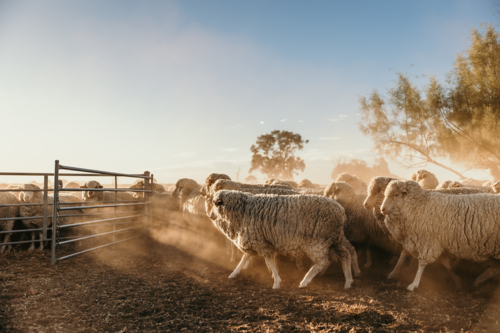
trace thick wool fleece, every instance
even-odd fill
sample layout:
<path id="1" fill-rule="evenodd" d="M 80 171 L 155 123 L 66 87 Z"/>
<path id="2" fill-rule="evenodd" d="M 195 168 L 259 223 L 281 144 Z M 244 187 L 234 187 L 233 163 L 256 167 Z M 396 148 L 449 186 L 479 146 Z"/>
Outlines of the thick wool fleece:
<path id="1" fill-rule="evenodd" d="M 266 258 L 273 258 L 278 254 L 299 258 L 307 256 L 315 263 L 320 265 L 322 269 L 328 266 L 329 259 L 339 259 L 348 261 L 348 268 L 350 274 L 350 262 L 349 241 L 345 238 L 343 230 L 346 218 L 344 211 L 340 204 L 329 198 L 310 195 L 253 195 L 237 191 L 222 190 L 214 194 L 213 199 L 214 206 L 210 213 L 210 217 L 215 226 L 229 238 L 240 250 L 249 255 L 259 254 Z M 310 272 L 315 269 L 314 265 Z"/>
<path id="2" fill-rule="evenodd" d="M 386 209 L 390 212 L 386 219 L 386 225 L 397 241 L 401 243 L 405 249 L 418 259 L 421 264 L 425 265 L 436 260 L 444 253 L 460 258 L 478 262 L 488 261 L 500 266 L 500 197 L 486 194 L 454 195 L 426 191 L 413 181 L 392 181 L 386 189 L 382 210 Z M 391 215 L 394 208 L 404 219 L 394 219 Z"/>
<path id="3" fill-rule="evenodd" d="M 415 172 L 410 176 L 411 180 L 418 182 L 423 189 L 429 190 L 436 189 L 436 188 L 439 184 L 439 182 L 437 178 L 434 174 L 429 171 L 422 169 Z"/>
<path id="4" fill-rule="evenodd" d="M 19 201 L 17 196 L 10 192 L 0 192 L 0 205 L 19 204 Z M 18 217 L 19 211 L 19 206 L 14 206 L 12 207 L 0 207 L 0 218 L 12 218 Z M 9 231 L 13 229 L 15 220 L 13 219 L 12 220 L 0 221 L 0 230 L 5 231 Z M 10 241 L 11 233 L 6 233 L 4 239 L 3 243 L 7 243 Z M 6 245 L 2 245 L 0 249 L 0 254 L 5 250 Z M 11 245 L 7 245 L 7 251 L 11 250 Z M 1 234 L 0 236 L 0 243 L 1 241 Z"/>
<path id="5" fill-rule="evenodd" d="M 345 210 L 347 218 L 344 230 L 345 236 L 350 242 L 363 244 L 372 245 L 385 249 L 389 251 L 393 251 L 395 247 L 394 243 L 386 230 L 385 226 L 382 228 L 383 223 L 379 224 L 374 215 L 364 207 L 364 201 L 368 195 L 356 194 L 352 186 L 344 182 L 333 182 L 324 190 L 324 195 L 333 199 L 340 203 Z"/>
<path id="6" fill-rule="evenodd" d="M 366 194 L 367 192 L 367 184 L 361 180 L 361 179 L 354 175 L 350 175 L 350 174 L 344 172 L 344 173 L 339 174 L 335 180 L 335 182 L 340 182 L 342 181 L 347 183 L 353 187 L 356 194 Z"/>

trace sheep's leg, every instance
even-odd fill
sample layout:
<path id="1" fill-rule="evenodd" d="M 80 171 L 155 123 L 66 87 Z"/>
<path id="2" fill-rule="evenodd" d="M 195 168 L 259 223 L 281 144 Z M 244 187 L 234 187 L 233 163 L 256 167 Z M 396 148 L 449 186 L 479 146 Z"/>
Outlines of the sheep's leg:
<path id="1" fill-rule="evenodd" d="M 226 247 L 226 254 L 230 254 L 231 246 L 232 242 L 227 238 L 225 239 Z"/>
<path id="2" fill-rule="evenodd" d="M 299 271 L 301 272 L 305 272 L 307 270 L 306 266 L 304 262 L 304 258 L 296 258 L 296 265 Z"/>
<path id="3" fill-rule="evenodd" d="M 237 249 L 235 245 L 231 242 L 230 241 L 231 245 L 230 243 L 231 251 L 231 257 L 230 262 L 234 262 L 236 261 L 236 257 Z"/>
<path id="4" fill-rule="evenodd" d="M 477 288 L 478 286 L 486 281 L 491 278 L 495 276 L 500 275 L 500 269 L 499 269 L 495 267 L 489 267 L 489 268 L 485 270 L 482 274 L 477 277 L 473 284 L 473 287 Z"/>
<path id="5" fill-rule="evenodd" d="M 412 284 L 411 284 L 406 288 L 410 291 L 414 291 L 415 288 L 418 288 L 422 275 L 427 264 L 425 263 L 421 260 L 419 260 L 419 266 L 414 280 Z"/>
<path id="6" fill-rule="evenodd" d="M 319 274 L 319 276 L 323 276 L 326 272 L 331 264 L 331 262 L 329 262 L 328 265 L 327 265 L 323 268 Z"/>
<path id="7" fill-rule="evenodd" d="M 241 271 L 241 270 L 245 264 L 249 257 L 249 255 L 245 253 L 244 253 L 240 262 L 234 271 L 230 274 L 229 278 L 235 278 Z"/>
<path id="8" fill-rule="evenodd" d="M 349 257 L 341 259 L 342 267 L 344 275 L 346 281 L 344 287 L 345 289 L 349 289 L 351 287 L 353 280 L 353 278 L 351 272 L 351 265 L 352 267 L 351 260 L 351 256 L 349 256 Z"/>
<path id="9" fill-rule="evenodd" d="M 358 263 L 357 254 L 355 250 L 354 246 L 351 245 L 350 257 L 350 262 L 353 270 L 356 277 L 359 277 L 361 274 Z"/>
<path id="10" fill-rule="evenodd" d="M 35 232 L 31 232 L 31 239 L 32 241 L 30 246 L 28 250 L 29 251 L 33 251 L 35 248 L 35 242 L 36 234 Z"/>
<path id="11" fill-rule="evenodd" d="M 39 233 L 40 245 L 39 250 L 43 250 L 44 249 L 43 238 L 43 231 L 40 231 Z"/>
<path id="12" fill-rule="evenodd" d="M 275 263 L 275 258 L 273 257 L 265 257 L 266 262 L 268 266 L 271 270 L 272 271 L 272 275 L 274 279 L 273 289 L 279 289 L 281 281 L 282 281 L 278 273 L 278 270 Z"/>
<path id="13" fill-rule="evenodd" d="M 253 262 L 253 257 L 251 256 L 250 255 L 244 266 L 243 265 L 243 269 L 247 269 Z"/>
<path id="14" fill-rule="evenodd" d="M 367 261 L 363 267 L 367 269 L 371 267 L 372 263 L 372 261 L 370 247 L 368 244 L 366 247 L 366 251 Z"/>
<path id="15" fill-rule="evenodd" d="M 409 254 L 406 250 L 403 249 L 398 260 L 394 269 L 389 273 L 388 278 L 388 279 L 392 279 L 394 278 L 400 273 L 402 266 L 404 263 L 406 259 Z"/>
<path id="16" fill-rule="evenodd" d="M 455 283 L 457 291 L 462 289 L 461 285 L 461 281 L 459 277 L 455 273 L 452 269 L 450 262 L 449 257 L 442 257 L 441 260 L 442 265 L 446 268 L 448 272 L 452 277 Z"/>
<path id="17" fill-rule="evenodd" d="M 0 249 L 0 253 L 3 253 L 5 249 L 6 248 L 7 248 L 6 252 L 9 252 L 11 248 L 11 245 L 2 245 Z M 7 235 L 6 233 L 3 242 L 3 243 L 7 243 L 11 241 L 10 240 L 12 233 L 8 233 Z"/>

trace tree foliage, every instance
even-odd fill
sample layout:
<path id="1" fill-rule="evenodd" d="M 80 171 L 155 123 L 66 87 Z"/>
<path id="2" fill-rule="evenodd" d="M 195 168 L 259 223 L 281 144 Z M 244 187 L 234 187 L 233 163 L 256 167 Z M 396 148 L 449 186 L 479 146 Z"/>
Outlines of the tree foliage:
<path id="1" fill-rule="evenodd" d="M 335 162 L 334 168 L 331 174 L 331 178 L 335 180 L 339 174 L 345 172 L 350 174 L 355 175 L 364 181 L 364 182 L 369 183 L 372 178 L 379 176 L 391 177 L 396 178 L 401 178 L 393 173 L 389 170 L 388 162 L 382 157 L 375 160 L 373 166 L 368 166 L 367 162 L 359 159 L 355 159 L 347 160 L 340 158 Z"/>
<path id="2" fill-rule="evenodd" d="M 471 32 L 471 44 L 464 54 L 457 55 L 454 68 L 448 75 L 445 86 L 441 84 L 433 77 L 424 89 L 417 88 L 408 77 L 398 72 L 396 86 L 388 91 L 388 96 L 384 97 L 376 91 L 360 100 L 362 115 L 360 127 L 363 133 L 372 137 L 377 151 L 405 167 L 416 167 L 432 163 L 451 171 L 463 178 L 461 173 L 443 164 L 443 160 L 448 160 L 466 169 L 488 170 L 495 179 L 500 177 L 500 35 L 490 24 L 482 34 L 478 29 Z"/>
<path id="3" fill-rule="evenodd" d="M 293 175 L 298 175 L 298 171 L 303 171 L 305 168 L 305 163 L 301 158 L 295 156 L 296 150 L 301 150 L 309 140 L 303 140 L 300 134 L 287 131 L 274 130 L 271 133 L 262 135 L 257 138 L 256 144 L 252 145 L 250 149 L 252 153 L 251 167 L 249 172 L 257 170 L 264 174 L 270 178 L 275 178 L 287 180 L 293 180 Z"/>

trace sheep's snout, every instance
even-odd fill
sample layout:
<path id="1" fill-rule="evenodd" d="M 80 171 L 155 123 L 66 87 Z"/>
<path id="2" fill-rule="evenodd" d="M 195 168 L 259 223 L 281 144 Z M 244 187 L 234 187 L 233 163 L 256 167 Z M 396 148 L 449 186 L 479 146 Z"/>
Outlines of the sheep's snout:
<path id="1" fill-rule="evenodd" d="M 365 209 L 369 210 L 373 208 L 375 206 L 378 196 L 378 192 L 377 194 L 368 196 L 365 200 L 363 206 L 364 204 Z"/>
<path id="2" fill-rule="evenodd" d="M 387 215 L 391 210 L 393 205 L 392 200 L 389 200 L 385 199 L 381 206 L 380 210 L 383 215 Z"/>

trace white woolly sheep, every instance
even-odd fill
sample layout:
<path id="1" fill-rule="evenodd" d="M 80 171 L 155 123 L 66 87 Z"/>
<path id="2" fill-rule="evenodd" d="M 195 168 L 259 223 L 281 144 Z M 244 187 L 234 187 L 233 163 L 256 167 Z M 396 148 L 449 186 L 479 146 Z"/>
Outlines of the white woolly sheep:
<path id="1" fill-rule="evenodd" d="M 44 210 L 43 205 L 37 205 L 33 206 L 19 206 L 19 217 L 35 217 L 40 216 L 40 218 L 32 219 L 23 219 L 22 222 L 27 229 L 35 229 L 43 227 L 43 216 Z M 25 191 L 20 192 L 19 202 L 22 204 L 39 204 L 43 203 L 43 191 L 29 191 L 32 190 L 38 190 L 42 189 L 38 185 L 32 184 L 25 184 L 20 187 Z M 75 196 L 61 194 L 59 197 L 59 203 L 76 203 L 73 205 L 68 206 L 80 206 L 81 199 Z M 66 224 L 70 221 L 75 222 L 80 222 L 81 218 L 76 217 L 60 217 L 60 224 Z M 52 210 L 54 199 L 53 193 L 48 196 L 48 215 L 52 215 Z M 73 210 L 65 211 L 65 215 L 83 214 L 83 210 L 79 209 L 75 209 Z M 39 249 L 43 251 L 43 231 L 39 231 L 40 246 Z M 31 238 L 33 242 L 36 238 L 36 232 L 31 232 Z M 31 243 L 29 251 L 35 250 L 35 242 Z M 52 223 L 52 218 L 48 218 L 47 227 L 49 227 Z"/>
<path id="2" fill-rule="evenodd" d="M 339 174 L 335 180 L 335 182 L 340 182 L 342 181 L 347 183 L 352 186 L 355 191 L 356 194 L 366 194 L 367 192 L 367 184 L 359 178 L 357 176 L 349 174 L 344 172 L 344 173 Z"/>
<path id="3" fill-rule="evenodd" d="M 374 177 L 370 182 L 368 188 L 368 195 L 364 203 L 364 207 L 369 210 L 372 209 L 378 224 L 396 244 L 395 251 L 400 253 L 399 259 L 393 270 L 389 273 L 388 278 L 391 279 L 396 277 L 399 273 L 406 259 L 410 254 L 393 238 L 385 223 L 385 215 L 382 214 L 380 208 L 384 199 L 384 193 L 388 184 L 393 180 L 399 180 L 391 177 Z M 457 195 L 464 194 L 471 194 L 482 193 L 480 189 L 468 188 L 462 187 L 464 188 L 443 189 L 437 190 L 429 190 L 432 191 L 448 194 L 453 194 Z M 444 267 L 449 271 L 450 275 L 454 278 L 456 283 L 458 281 L 456 275 L 451 270 L 447 262 L 447 259 L 444 259 L 445 263 L 443 263 Z M 456 287 L 460 287 L 458 283 Z"/>
<path id="4" fill-rule="evenodd" d="M 19 216 L 19 206 L 12 206 L 10 207 L 0 207 L 0 218 L 14 218 L 11 220 L 0 221 L 0 230 L 5 231 L 11 231 L 14 226 L 15 218 Z M 0 205 L 19 204 L 19 200 L 17 196 L 10 192 L 0 192 Z M 3 243 L 9 243 L 12 233 L 6 233 L 4 238 Z M 7 245 L 2 245 L 0 248 L 0 253 L 3 253 Z M 7 253 L 13 247 L 9 244 L 7 247 Z"/>
<path id="5" fill-rule="evenodd" d="M 500 181 L 497 181 L 491 184 L 491 188 L 492 188 L 494 193 L 500 193 Z"/>
<path id="6" fill-rule="evenodd" d="M 290 182 L 285 181 L 277 179 L 272 178 L 265 180 L 265 185 L 279 185 L 286 186 L 292 188 L 294 187 L 290 184 Z"/>
<path id="7" fill-rule="evenodd" d="M 301 188 L 315 188 L 314 184 L 309 180 L 307 179 L 303 179 L 298 183 L 298 187 Z"/>
<path id="8" fill-rule="evenodd" d="M 467 178 L 461 181 L 461 182 L 464 186 L 468 187 L 475 186 L 481 186 L 486 182 L 483 180 L 478 180 L 470 178 Z"/>
<path id="9" fill-rule="evenodd" d="M 166 192 L 164 187 L 161 185 L 154 182 L 152 186 L 153 193 L 162 193 Z M 127 188 L 132 189 L 144 189 L 144 180 L 140 179 L 140 180 L 135 181 L 135 183 Z M 141 200 L 144 198 L 144 192 L 134 192 L 133 194 L 134 198 Z M 150 186 L 151 188 L 151 183 Z"/>
<path id="10" fill-rule="evenodd" d="M 314 263 L 298 287 L 306 287 L 317 274 L 327 267 L 331 259 L 341 258 L 345 279 L 345 288 L 350 288 L 352 282 L 350 253 L 347 246 L 348 242 L 344 235 L 343 229 L 346 217 L 343 208 L 332 199 L 318 196 L 306 195 L 293 195 L 287 196 L 259 194 L 253 195 L 237 191 L 222 190 L 214 194 L 213 207 L 210 213 L 210 218 L 216 227 L 235 243 L 238 248 L 244 253 L 242 260 L 229 278 L 233 278 L 237 276 L 250 256 L 258 254 L 264 257 L 268 266 L 271 270 L 274 280 L 273 290 L 279 288 L 281 280 L 275 262 L 276 255 L 281 254 L 292 257 L 299 257 L 308 256 Z"/>
<path id="11" fill-rule="evenodd" d="M 364 202 L 367 196 L 366 194 L 356 194 L 352 186 L 344 182 L 332 182 L 324 191 L 324 196 L 332 198 L 342 205 L 345 211 L 347 218 L 344 229 L 344 233 L 349 242 L 366 246 L 367 261 L 364 267 L 369 268 L 372 263 L 371 259 L 370 246 L 375 246 L 390 251 L 394 250 L 396 245 L 392 239 L 387 233 L 385 229 L 380 226 L 373 213 L 365 209 Z"/>
<path id="12" fill-rule="evenodd" d="M 484 194 L 462 195 L 452 195 L 435 192 L 426 191 L 413 181 L 391 181 L 385 191 L 385 198 L 381 208 L 382 213 L 386 216 L 386 224 L 393 237 L 402 244 L 405 249 L 419 260 L 419 267 L 414 281 L 407 289 L 411 291 L 418 287 L 422 274 L 427 264 L 432 263 L 443 255 L 478 262 L 488 262 L 496 265 L 500 257 L 500 196 Z M 393 218 L 393 211 L 402 218 Z"/>
<path id="13" fill-rule="evenodd" d="M 418 182 L 420 186 L 424 189 L 429 190 L 436 189 L 436 188 L 439 184 L 439 182 L 436 176 L 428 170 L 421 169 L 416 171 L 410 176 L 410 179 L 416 182 Z"/>

